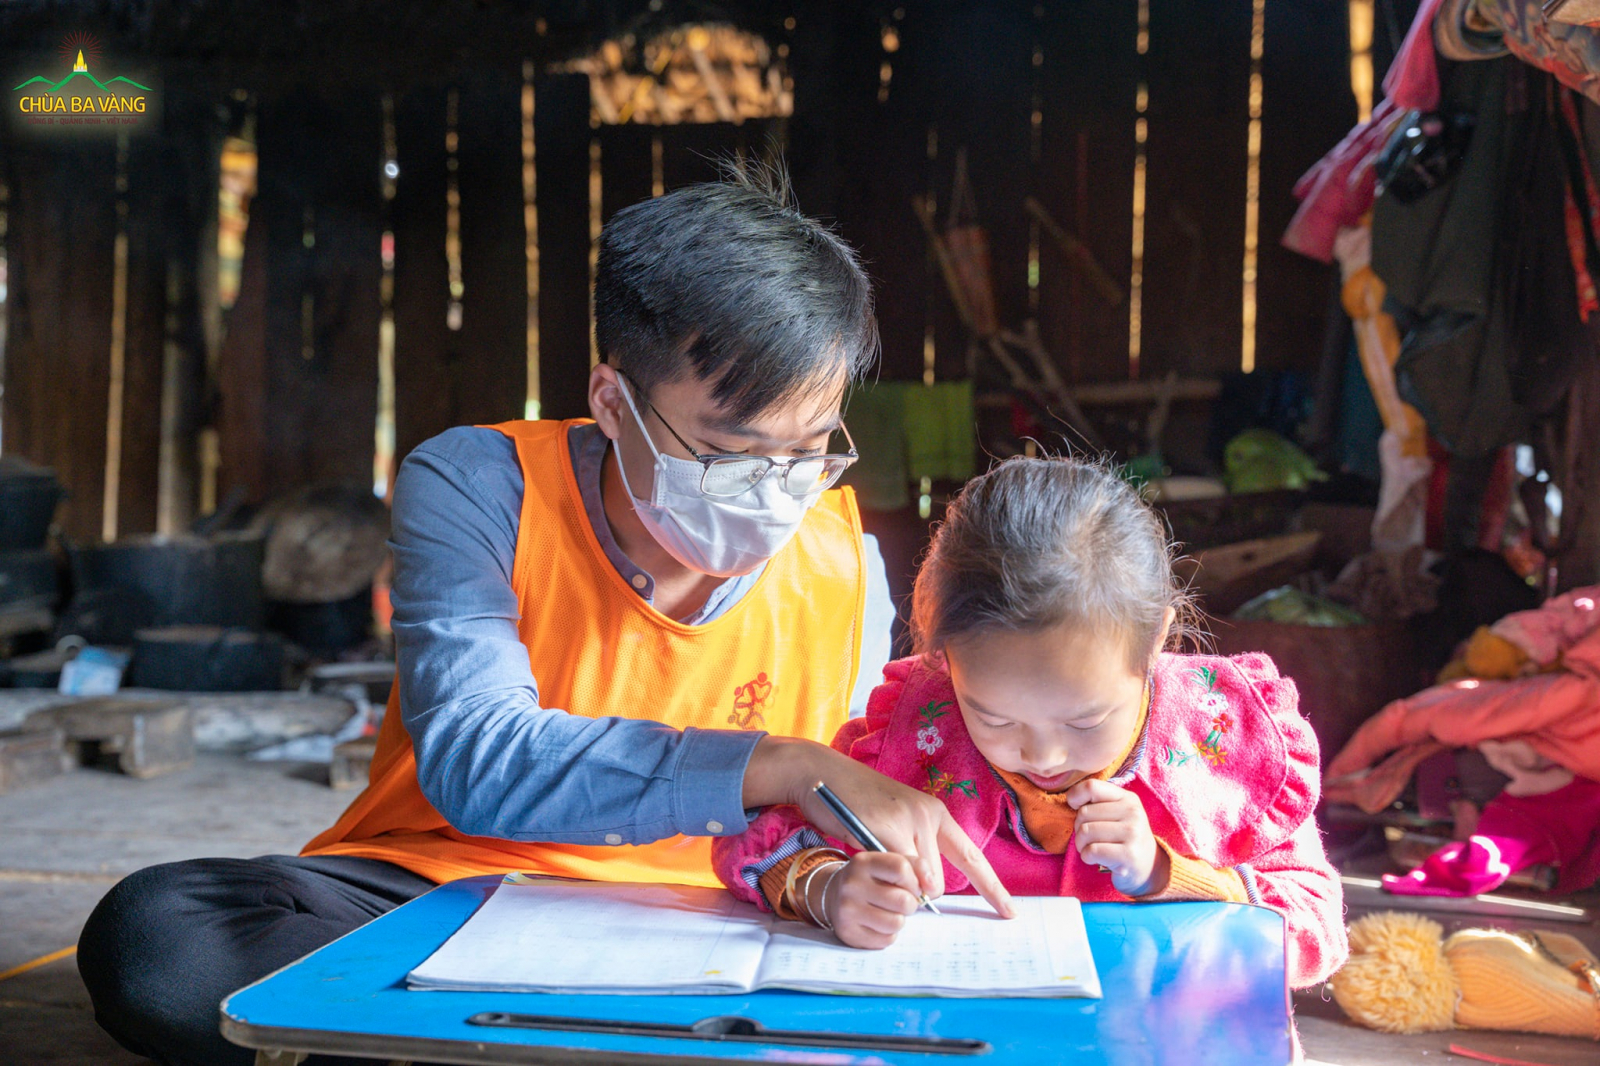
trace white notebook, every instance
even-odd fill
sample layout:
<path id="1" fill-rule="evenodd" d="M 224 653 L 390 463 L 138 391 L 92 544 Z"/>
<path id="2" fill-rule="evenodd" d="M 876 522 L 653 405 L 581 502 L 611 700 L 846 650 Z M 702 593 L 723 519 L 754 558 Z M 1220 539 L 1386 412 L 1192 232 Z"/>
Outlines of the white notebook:
<path id="1" fill-rule="evenodd" d="M 826 931 L 776 918 L 717 889 L 671 885 L 583 882 L 511 875 L 455 934 L 407 977 L 409 988 L 560 993 L 735 993 L 771 988 L 842 994 L 969 997 L 1100 997 L 1101 992 L 1078 901 L 1067 897 L 1016 897 L 1017 919 L 1003 920 L 976 895 L 940 898 L 940 916 L 922 910 L 910 917 L 893 946 L 880 951 L 845 947 Z"/>

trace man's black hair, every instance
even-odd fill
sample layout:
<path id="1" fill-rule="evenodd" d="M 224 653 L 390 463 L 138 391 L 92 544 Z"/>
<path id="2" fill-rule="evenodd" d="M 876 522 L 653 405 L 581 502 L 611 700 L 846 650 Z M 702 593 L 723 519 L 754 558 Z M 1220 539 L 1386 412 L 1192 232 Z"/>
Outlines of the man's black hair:
<path id="1" fill-rule="evenodd" d="M 685 187 L 616 212 L 601 233 L 594 297 L 596 341 L 599 353 L 647 393 L 658 384 L 693 377 L 710 383 L 713 398 L 729 421 L 744 424 L 777 405 L 862 379 L 877 353 L 878 339 L 870 285 L 854 251 L 829 228 L 801 214 L 791 201 L 782 169 L 755 165 L 727 169 L 721 181 Z"/>

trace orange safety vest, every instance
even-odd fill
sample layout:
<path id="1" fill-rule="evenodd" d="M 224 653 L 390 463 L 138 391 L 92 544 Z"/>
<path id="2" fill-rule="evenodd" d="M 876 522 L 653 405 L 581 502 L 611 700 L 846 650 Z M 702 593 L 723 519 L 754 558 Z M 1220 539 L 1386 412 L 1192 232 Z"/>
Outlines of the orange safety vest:
<path id="1" fill-rule="evenodd" d="M 520 613 L 519 634 L 527 650 L 542 705 L 592 717 L 611 716 L 658 721 L 674 727 L 755 729 L 827 743 L 845 720 L 857 674 L 865 589 L 861 524 L 851 489 L 829 490 L 809 512 L 799 532 L 767 565 L 753 587 L 725 613 L 705 625 L 685 625 L 656 612 L 624 580 L 606 556 L 585 515 L 568 448 L 568 430 L 588 420 L 510 422 L 493 427 L 514 440 L 525 483 L 513 574 Z M 509 840 L 466 835 L 453 828 L 419 790 L 413 742 L 404 725 L 396 683 L 380 730 L 367 786 L 332 827 L 311 841 L 301 854 L 359 856 L 387 861 L 439 882 L 480 874 L 525 871 L 607 881 L 649 881 L 715 886 L 708 836 L 677 836 L 638 846 L 592 846 Z"/>

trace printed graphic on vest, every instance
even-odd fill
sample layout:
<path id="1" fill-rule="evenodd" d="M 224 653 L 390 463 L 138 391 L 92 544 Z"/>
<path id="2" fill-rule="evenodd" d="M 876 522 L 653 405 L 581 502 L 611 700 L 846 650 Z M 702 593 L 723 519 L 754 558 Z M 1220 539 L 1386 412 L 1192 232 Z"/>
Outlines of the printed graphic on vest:
<path id="1" fill-rule="evenodd" d="M 740 729 L 764 729 L 764 709 L 772 694 L 773 686 L 765 672 L 760 672 L 754 680 L 734 689 L 734 709 L 726 721 Z"/>
<path id="2" fill-rule="evenodd" d="M 151 128 L 154 122 L 155 92 L 144 75 L 136 78 L 123 73 L 108 76 L 100 65 L 103 49 L 98 39 L 90 33 L 75 32 L 64 37 L 58 52 L 60 67 L 39 73 L 37 68 L 13 87 L 12 121 L 22 129 L 85 133 L 128 132 Z"/>

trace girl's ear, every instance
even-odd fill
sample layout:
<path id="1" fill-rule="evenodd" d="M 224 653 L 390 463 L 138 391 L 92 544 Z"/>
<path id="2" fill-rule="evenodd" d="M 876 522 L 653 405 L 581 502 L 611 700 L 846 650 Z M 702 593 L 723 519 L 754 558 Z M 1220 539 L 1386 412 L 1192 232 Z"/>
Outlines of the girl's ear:
<path id="1" fill-rule="evenodd" d="M 1170 605 L 1165 609 L 1162 623 L 1150 652 L 1150 662 L 1154 664 L 1156 657 L 1160 655 L 1165 648 L 1177 615 L 1176 609 Z"/>

